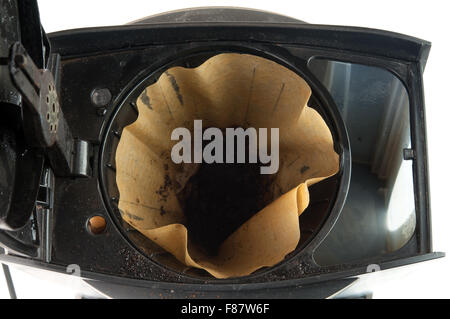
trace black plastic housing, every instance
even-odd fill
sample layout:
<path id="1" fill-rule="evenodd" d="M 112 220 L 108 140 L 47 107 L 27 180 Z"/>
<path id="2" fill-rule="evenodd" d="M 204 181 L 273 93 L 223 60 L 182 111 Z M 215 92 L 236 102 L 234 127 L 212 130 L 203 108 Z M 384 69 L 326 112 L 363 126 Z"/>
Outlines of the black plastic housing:
<path id="1" fill-rule="evenodd" d="M 8 255 L 0 255 L 0 260 L 66 273 L 66 266 L 74 263 L 80 266 L 82 276 L 92 285 L 112 296 L 124 296 L 128 293 L 148 297 L 207 297 L 272 297 L 275 292 L 281 297 L 328 296 L 353 282 L 358 275 L 366 273 L 368 264 L 378 264 L 382 270 L 444 256 L 432 251 L 427 155 L 422 76 L 431 44 L 422 40 L 390 32 L 360 28 L 313 25 L 291 22 L 278 23 L 238 22 L 185 22 L 132 25 L 63 31 L 49 35 L 53 56 L 59 55 L 60 62 L 57 74 L 61 107 L 74 137 L 88 141 L 93 145 L 92 166 L 92 178 L 69 178 L 57 177 L 55 181 L 52 225 L 48 230 L 52 240 L 47 252 L 37 257 Z M 207 55 L 213 52 L 246 52 L 274 59 L 302 75 L 312 87 L 314 95 L 323 107 L 322 114 L 332 129 L 341 159 L 340 185 L 328 217 L 320 229 L 299 253 L 289 257 L 280 264 L 247 277 L 223 280 L 196 277 L 170 270 L 147 257 L 124 234 L 114 209 L 115 196 L 111 178 L 108 174 L 114 150 L 114 136 L 121 128 L 112 126 L 113 120 L 124 107 L 133 107 L 130 103 L 136 96 L 135 88 L 160 68 L 193 55 Z M 339 216 L 340 208 L 345 201 L 350 175 L 350 149 L 344 125 L 336 114 L 333 100 L 327 91 L 308 69 L 307 64 L 313 57 L 380 67 L 394 74 L 405 86 L 409 94 L 412 148 L 414 152 L 413 169 L 417 220 L 415 234 L 407 245 L 397 251 L 346 264 L 320 266 L 314 260 L 314 250 L 327 235 Z M 91 104 L 91 91 L 107 87 L 113 97 L 102 113 Z M 102 235 L 93 236 L 86 228 L 87 219 L 95 215 L 103 216 L 107 222 L 107 229 Z M 16 237 L 26 244 L 29 240 L 11 231 L 10 236 Z M 51 256 L 44 262 L 42 255 Z M 28 225 L 21 232 L 26 232 Z"/>

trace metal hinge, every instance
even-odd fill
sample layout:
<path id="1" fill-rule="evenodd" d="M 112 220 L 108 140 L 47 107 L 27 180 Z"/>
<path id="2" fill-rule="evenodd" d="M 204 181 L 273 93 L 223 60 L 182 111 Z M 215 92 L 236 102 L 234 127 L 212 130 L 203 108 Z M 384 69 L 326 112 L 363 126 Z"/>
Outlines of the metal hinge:
<path id="1" fill-rule="evenodd" d="M 25 136 L 32 147 L 43 148 L 56 175 L 63 176 L 90 176 L 91 172 L 89 160 L 90 152 L 90 146 L 88 142 L 80 139 L 74 139 L 68 126 L 59 102 L 58 94 L 52 72 L 47 69 L 38 69 L 20 42 L 16 42 L 12 47 L 10 66 L 10 72 L 14 83 L 23 96 L 25 104 L 22 111 L 22 119 Z"/>

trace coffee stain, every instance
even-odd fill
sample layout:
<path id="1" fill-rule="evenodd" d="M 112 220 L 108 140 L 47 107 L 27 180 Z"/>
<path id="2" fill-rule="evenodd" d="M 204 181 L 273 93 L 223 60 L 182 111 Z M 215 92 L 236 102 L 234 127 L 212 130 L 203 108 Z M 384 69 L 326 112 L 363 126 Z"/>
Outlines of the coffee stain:
<path id="1" fill-rule="evenodd" d="M 147 88 L 146 88 L 141 96 L 141 99 L 144 104 L 149 108 L 152 110 L 153 110 L 152 106 L 150 102 L 150 99 L 147 93 Z"/>
<path id="2" fill-rule="evenodd" d="M 181 93 L 180 90 L 179 86 L 174 76 L 167 71 L 165 73 L 168 77 L 172 86 L 172 87 L 174 90 L 181 105 L 183 105 L 183 98 Z"/>

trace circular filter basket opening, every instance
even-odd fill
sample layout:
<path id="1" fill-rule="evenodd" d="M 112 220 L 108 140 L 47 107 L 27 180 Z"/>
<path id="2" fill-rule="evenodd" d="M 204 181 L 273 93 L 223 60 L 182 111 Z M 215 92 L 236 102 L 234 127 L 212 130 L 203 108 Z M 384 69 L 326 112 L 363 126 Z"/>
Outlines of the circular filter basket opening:
<path id="1" fill-rule="evenodd" d="M 100 162 L 102 181 L 108 206 L 122 233 L 144 254 L 161 265 L 187 275 L 225 279 L 253 275 L 266 271 L 301 252 L 325 224 L 332 210 L 340 184 L 340 156 L 336 151 L 332 131 L 322 116 L 320 105 L 308 83 L 297 73 L 273 60 L 250 54 L 232 53 L 217 53 L 192 56 L 155 71 L 133 88 L 128 96 L 119 106 L 109 126 L 104 142 Z"/>

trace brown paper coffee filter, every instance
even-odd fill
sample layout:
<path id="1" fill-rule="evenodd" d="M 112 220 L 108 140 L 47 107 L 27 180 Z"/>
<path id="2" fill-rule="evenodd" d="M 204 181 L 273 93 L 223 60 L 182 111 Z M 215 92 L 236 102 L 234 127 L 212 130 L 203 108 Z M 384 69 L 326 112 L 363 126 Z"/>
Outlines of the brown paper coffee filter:
<path id="1" fill-rule="evenodd" d="M 124 128 L 116 153 L 117 183 L 120 194 L 119 208 L 124 220 L 186 265 L 206 270 L 216 278 L 227 278 L 247 275 L 262 267 L 274 265 L 295 249 L 300 239 L 299 216 L 309 204 L 308 187 L 336 173 L 339 166 L 339 156 L 334 152 L 332 136 L 325 122 L 317 112 L 306 105 L 311 95 L 311 89 L 303 79 L 290 70 L 270 60 L 247 54 L 224 53 L 214 56 L 196 68 L 173 67 L 162 74 L 157 82 L 147 87 L 137 100 L 139 115 L 135 122 Z M 186 127 L 192 131 L 195 119 L 203 119 L 203 128 L 212 127 L 225 128 L 230 127 L 279 128 L 279 170 L 274 177 L 273 187 L 269 190 L 276 199 L 244 223 L 222 243 L 216 256 L 209 256 L 190 241 L 182 206 L 176 195 L 196 172 L 199 164 L 175 164 L 170 157 L 172 146 L 179 141 L 171 141 L 172 130 L 178 127 Z"/>

